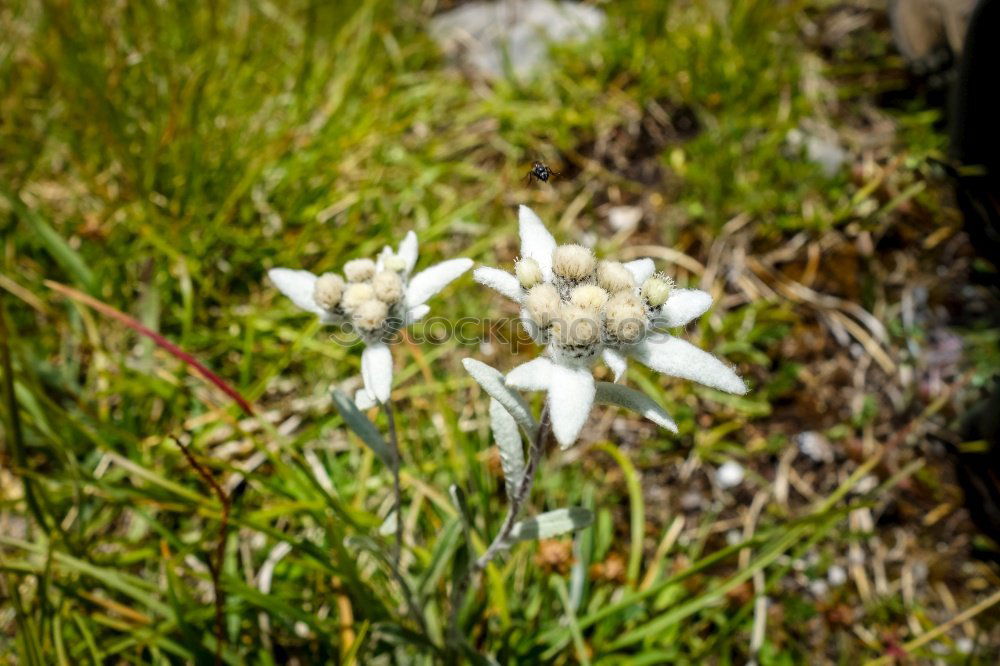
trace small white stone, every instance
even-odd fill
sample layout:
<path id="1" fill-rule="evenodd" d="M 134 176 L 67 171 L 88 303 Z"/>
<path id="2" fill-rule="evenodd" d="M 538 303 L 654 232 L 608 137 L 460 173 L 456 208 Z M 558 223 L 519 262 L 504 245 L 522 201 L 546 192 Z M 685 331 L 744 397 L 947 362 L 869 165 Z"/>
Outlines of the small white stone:
<path id="1" fill-rule="evenodd" d="M 745 474 L 744 469 L 738 462 L 730 460 L 719 467 L 716 473 L 716 482 L 721 488 L 726 489 L 735 487 L 742 483 Z"/>
<path id="2" fill-rule="evenodd" d="M 827 572 L 827 579 L 831 586 L 837 587 L 843 585 L 847 580 L 847 574 L 845 569 L 839 565 L 831 565 Z"/>
<path id="3" fill-rule="evenodd" d="M 795 436 L 795 440 L 801 453 L 815 462 L 831 462 L 833 459 L 833 451 L 827 439 L 822 435 L 813 431 L 804 431 Z"/>
<path id="4" fill-rule="evenodd" d="M 819 579 L 810 582 L 808 588 L 813 595 L 818 598 L 822 598 L 826 596 L 829 591 L 829 587 L 826 581 Z"/>
<path id="5" fill-rule="evenodd" d="M 608 221 L 611 227 L 616 231 L 620 231 L 633 229 L 639 222 L 642 218 L 643 212 L 641 208 L 636 206 L 615 206 L 608 211 Z"/>
<path id="6" fill-rule="evenodd" d="M 686 493 L 681 496 L 680 501 L 682 509 L 686 511 L 694 511 L 699 509 L 702 507 L 704 500 L 702 496 L 698 492 L 692 491 Z"/>
<path id="7" fill-rule="evenodd" d="M 972 639 L 963 636 L 955 640 L 955 648 L 958 653 L 963 654 L 971 654 L 974 648 L 974 643 Z"/>
<path id="8" fill-rule="evenodd" d="M 854 492 L 860 494 L 864 494 L 873 490 L 878 486 L 879 482 L 877 477 L 873 475 L 866 475 L 858 481 L 854 488 Z"/>

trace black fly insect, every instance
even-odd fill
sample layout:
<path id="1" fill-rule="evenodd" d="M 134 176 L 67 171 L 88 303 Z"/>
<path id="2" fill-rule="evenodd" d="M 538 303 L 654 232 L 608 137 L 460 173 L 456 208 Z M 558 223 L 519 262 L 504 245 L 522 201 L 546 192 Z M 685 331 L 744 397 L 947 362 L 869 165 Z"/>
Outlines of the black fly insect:
<path id="1" fill-rule="evenodd" d="M 547 182 L 551 176 L 559 176 L 561 174 L 552 170 L 542 162 L 538 161 L 535 161 L 530 170 L 526 175 L 526 184 L 530 184 L 532 178 L 542 182 Z"/>

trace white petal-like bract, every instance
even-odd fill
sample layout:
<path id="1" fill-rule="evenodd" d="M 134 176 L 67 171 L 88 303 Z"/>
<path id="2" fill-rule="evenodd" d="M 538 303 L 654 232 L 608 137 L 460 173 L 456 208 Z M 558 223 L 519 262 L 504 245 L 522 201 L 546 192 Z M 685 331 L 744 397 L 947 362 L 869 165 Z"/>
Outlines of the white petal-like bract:
<path id="1" fill-rule="evenodd" d="M 618 382 L 624 374 L 627 369 L 627 358 L 616 350 L 609 348 L 605 348 L 602 352 L 602 359 L 607 366 L 611 369 L 614 377 L 614 381 Z"/>
<path id="2" fill-rule="evenodd" d="M 640 392 L 621 385 L 607 382 L 596 382 L 596 401 L 601 403 L 612 404 L 626 408 L 639 413 L 658 425 L 675 433 L 679 432 L 676 423 L 663 408 L 648 396 Z"/>
<path id="3" fill-rule="evenodd" d="M 424 270 L 412 277 L 407 287 L 406 296 L 406 303 L 411 308 L 422 304 L 470 268 L 473 264 L 472 260 L 464 258 L 447 260 Z"/>
<path id="4" fill-rule="evenodd" d="M 430 308 L 427 304 L 422 304 L 411 308 L 407 311 L 405 319 L 405 326 L 420 320 L 430 312 Z"/>
<path id="5" fill-rule="evenodd" d="M 397 254 L 405 263 L 406 268 L 405 271 L 407 275 L 412 272 L 416 264 L 418 256 L 418 241 L 415 233 L 411 229 L 406 235 L 399 245 Z"/>
<path id="6" fill-rule="evenodd" d="M 546 228 L 538 216 L 528 206 L 523 205 L 519 207 L 519 229 L 521 244 L 521 256 L 534 259 L 538 264 L 542 271 L 543 276 L 547 281 L 552 279 L 552 256 L 556 246 L 556 241 Z"/>
<path id="7" fill-rule="evenodd" d="M 726 392 L 743 395 L 747 392 L 746 386 L 733 370 L 713 355 L 683 340 L 664 334 L 658 334 L 649 337 L 629 350 L 631 356 L 652 369 L 671 376 L 691 380 Z"/>
<path id="8" fill-rule="evenodd" d="M 355 406 L 360 410 L 366 410 L 377 405 L 378 404 L 365 388 L 363 388 L 356 391 L 355 396 Z"/>
<path id="9" fill-rule="evenodd" d="M 544 391 L 549 389 L 553 363 L 548 358 L 539 357 L 516 367 L 507 374 L 505 382 L 508 387 L 526 391 Z"/>
<path id="10" fill-rule="evenodd" d="M 395 254 L 390 246 L 384 246 L 378 255 L 376 259 L 376 268 L 377 272 L 381 272 L 384 268 L 386 258 L 394 255 Z"/>
<path id="11" fill-rule="evenodd" d="M 576 441 L 588 418 L 595 396 L 595 382 L 588 367 L 568 367 L 552 363 L 547 401 L 553 433 L 561 448 L 566 449 Z"/>
<path id="12" fill-rule="evenodd" d="M 384 403 L 388 401 L 391 391 L 393 371 L 393 363 L 391 353 L 387 345 L 379 342 L 367 345 L 363 351 L 361 362 L 362 376 L 366 389 L 370 396 L 380 403 Z"/>
<path id="13" fill-rule="evenodd" d="M 662 306 L 656 323 L 670 327 L 678 327 L 683 326 L 704 314 L 712 304 L 711 295 L 704 291 L 696 289 L 673 289 L 666 303 Z"/>
<path id="14" fill-rule="evenodd" d="M 646 279 L 653 275 L 655 271 L 655 265 L 652 259 L 648 258 L 643 258 L 637 260 L 629 261 L 624 264 L 625 268 L 633 275 L 637 285 L 641 286 Z"/>
<path id="15" fill-rule="evenodd" d="M 285 268 L 275 268 L 268 271 L 268 276 L 278 289 L 290 299 L 297 306 L 312 313 L 322 315 L 325 311 L 315 303 L 313 296 L 317 276 L 307 270 L 296 270 Z"/>
<path id="16" fill-rule="evenodd" d="M 518 303 L 522 301 L 523 295 L 523 291 L 516 277 L 508 272 L 499 269 L 482 266 L 475 269 L 473 275 L 475 280 L 480 283 L 491 288 L 510 299 Z"/>

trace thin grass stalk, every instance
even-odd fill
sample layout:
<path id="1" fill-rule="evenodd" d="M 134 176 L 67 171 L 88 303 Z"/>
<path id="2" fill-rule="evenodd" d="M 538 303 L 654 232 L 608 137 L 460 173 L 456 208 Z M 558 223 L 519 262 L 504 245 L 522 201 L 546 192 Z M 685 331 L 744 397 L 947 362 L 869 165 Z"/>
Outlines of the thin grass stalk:
<path id="1" fill-rule="evenodd" d="M 214 657 L 216 666 L 222 663 L 222 650 L 225 638 L 224 608 L 225 599 L 221 584 L 221 575 L 224 564 L 229 520 L 232 502 L 230 497 L 222 488 L 207 469 L 199 462 L 195 458 L 189 449 L 175 437 L 173 440 L 177 445 L 190 465 L 201 477 L 217 496 L 221 506 L 221 514 L 218 540 L 213 555 L 208 558 L 209 571 L 212 579 L 215 622 L 216 645 Z"/>
<path id="2" fill-rule="evenodd" d="M 45 513 L 38 501 L 27 467 L 27 462 L 19 409 L 15 388 L 13 363 L 9 343 L 6 309 L 0 301 L 0 361 L 3 371 L 3 387 L 5 407 L 7 414 L 7 431 L 16 470 L 21 477 L 26 504 L 43 531 L 49 531 L 49 526 Z"/>

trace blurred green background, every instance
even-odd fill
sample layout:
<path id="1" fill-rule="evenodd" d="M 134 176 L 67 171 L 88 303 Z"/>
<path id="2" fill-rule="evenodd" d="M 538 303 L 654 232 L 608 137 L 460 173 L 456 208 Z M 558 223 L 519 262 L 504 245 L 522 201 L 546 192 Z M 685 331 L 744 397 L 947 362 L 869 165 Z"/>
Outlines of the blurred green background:
<path id="1" fill-rule="evenodd" d="M 389 508 L 389 475 L 345 427 L 328 399 L 331 387 L 358 387 L 359 348 L 334 345 L 266 281 L 266 269 L 282 265 L 323 273 L 418 231 L 422 267 L 456 255 L 510 268 L 516 253 L 516 204 L 531 204 L 561 241 L 594 244 L 599 256 L 651 257 L 678 282 L 711 290 L 717 305 L 685 336 L 737 365 L 752 391 L 739 399 L 630 367 L 628 382 L 659 399 L 681 425 L 679 437 L 609 408 L 596 410 L 583 442 L 545 461 L 533 502 L 537 510 L 575 504 L 594 507 L 598 522 L 576 539 L 522 545 L 494 567 L 462 615 L 470 647 L 505 663 L 855 663 L 906 652 L 951 663 L 995 663 L 1000 653 L 995 611 L 996 570 L 973 555 L 989 547 L 970 525 L 944 453 L 928 434 L 945 430 L 996 364 L 995 334 L 975 323 L 985 297 L 967 282 L 974 263 L 938 161 L 945 153 L 942 114 L 896 56 L 881 2 L 634 0 L 600 4 L 606 29 L 583 43 L 555 46 L 536 75 L 488 80 L 451 65 L 428 34 L 429 21 L 455 2 L 93 2 L 82 0 L 12 0 L 0 6 L 0 211 L 5 402 L 0 468 L 0 656 L 9 664 L 212 663 L 215 641 L 211 564 L 223 506 L 171 438 L 180 440 L 227 490 L 247 476 L 232 507 L 221 575 L 226 663 L 436 663 L 460 526 L 445 489 L 456 482 L 467 491 L 480 540 L 495 532 L 504 504 L 482 395 L 459 363 L 469 355 L 506 371 L 517 362 L 502 345 L 402 344 L 396 351 L 409 573 L 431 628 L 420 636 L 395 602 L 394 583 L 356 537 L 374 534 Z M 255 418 L 135 330 L 49 288 L 46 279 L 71 286 L 139 320 L 195 356 L 254 403 Z M 466 276 L 430 304 L 444 318 L 514 316 L 510 306 Z M 719 487 L 713 472 L 726 459 L 740 462 L 747 476 L 737 488 Z M 537 158 L 563 174 L 548 184 L 525 184 L 525 173 Z M 964 622 L 934 629 L 984 599 L 988 603 Z"/>

